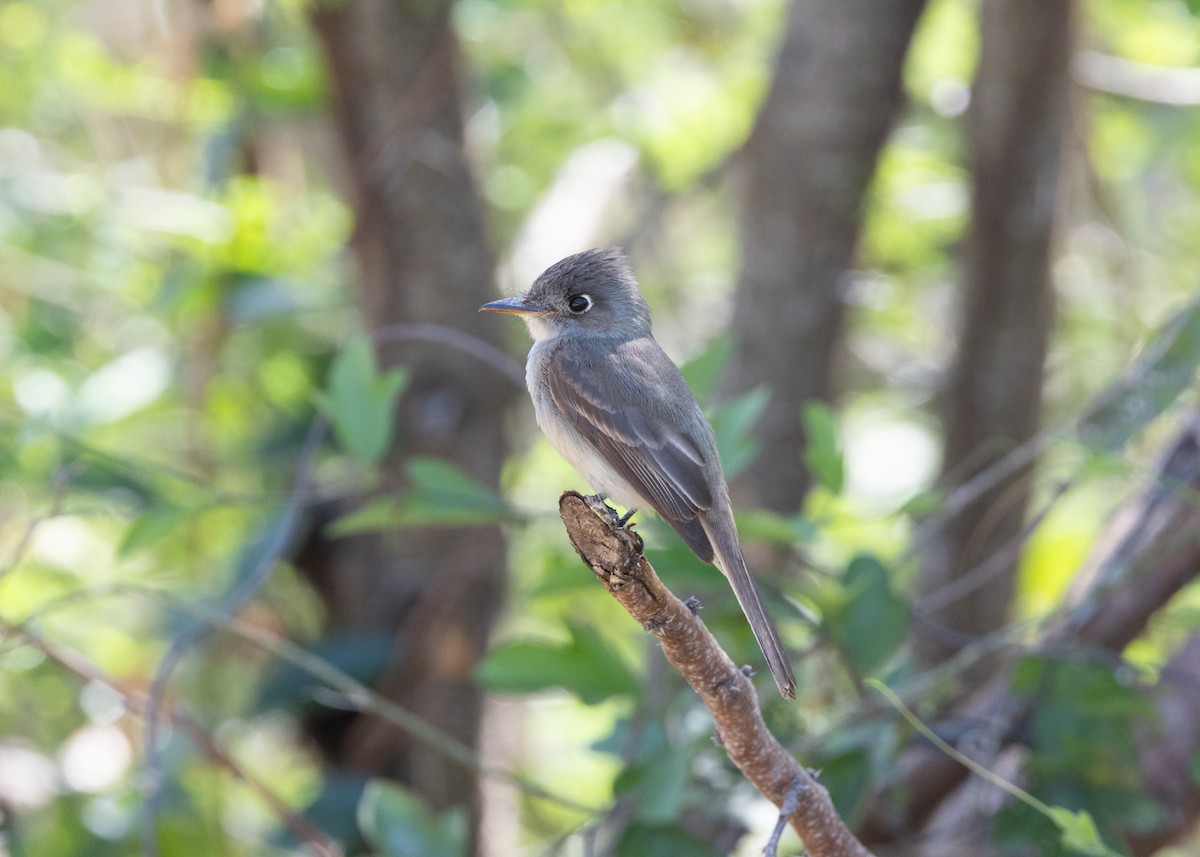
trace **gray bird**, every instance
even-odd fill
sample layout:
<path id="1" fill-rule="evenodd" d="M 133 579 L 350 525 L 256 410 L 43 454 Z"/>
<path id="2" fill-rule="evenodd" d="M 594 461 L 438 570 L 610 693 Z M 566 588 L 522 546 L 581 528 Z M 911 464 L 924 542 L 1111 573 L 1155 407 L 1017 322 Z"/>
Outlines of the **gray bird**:
<path id="1" fill-rule="evenodd" d="M 712 430 L 680 372 L 653 337 L 649 309 L 619 248 L 591 250 L 562 259 L 540 275 L 526 295 L 486 303 L 480 310 L 519 314 L 535 339 L 527 361 L 526 377 L 538 425 L 561 455 L 586 477 L 596 491 L 630 510 L 649 507 L 666 519 L 702 561 L 714 563 L 729 580 L 783 697 L 795 698 L 795 679 L 781 643 L 747 567 L 739 542 L 728 491 Z"/>

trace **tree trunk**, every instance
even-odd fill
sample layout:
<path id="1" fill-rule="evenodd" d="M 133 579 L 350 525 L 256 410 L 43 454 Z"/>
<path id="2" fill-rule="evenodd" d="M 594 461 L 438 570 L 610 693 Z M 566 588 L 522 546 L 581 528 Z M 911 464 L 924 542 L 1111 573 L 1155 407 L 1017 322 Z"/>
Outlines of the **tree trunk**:
<path id="1" fill-rule="evenodd" d="M 1072 16 L 1071 0 L 990 0 L 982 5 L 980 62 L 972 90 L 968 140 L 973 181 L 972 224 L 965 248 L 962 321 L 958 351 L 944 395 L 945 446 L 941 485 L 948 490 L 965 483 L 1032 438 L 1038 429 L 1045 358 L 1052 324 L 1053 294 L 1049 268 L 1068 114 Z M 1028 507 L 1032 469 L 1027 465 L 985 491 L 930 535 L 918 587 L 924 598 L 957 581 L 957 595 L 927 612 L 917 651 L 926 664 L 938 663 L 967 641 L 996 630 L 1006 622 L 1015 580 L 1016 554 L 1004 561 L 980 565 L 1011 546 L 1021 533 Z"/>
<path id="2" fill-rule="evenodd" d="M 727 397 L 766 385 L 771 398 L 756 428 L 759 452 L 735 490 L 748 502 L 786 513 L 798 510 L 810 482 L 803 464 L 802 403 L 811 398 L 829 399 L 832 394 L 832 368 L 841 337 L 844 310 L 843 291 L 853 260 L 862 217 L 863 197 L 874 171 L 877 155 L 902 104 L 902 63 L 924 0 L 795 0 L 790 9 L 786 34 L 769 91 L 744 151 L 745 187 L 741 226 L 742 265 L 733 320 L 734 352 L 721 388 Z"/>
<path id="3" fill-rule="evenodd" d="M 449 20 L 450 4 L 401 0 L 350 0 L 315 5 L 312 18 L 327 58 L 337 127 L 351 171 L 356 222 L 353 245 L 360 273 L 360 306 L 368 330 L 402 322 L 447 324 L 484 338 L 495 335 L 499 327 L 485 325 L 476 309 L 492 296 L 493 261 L 485 240 L 482 208 L 463 148 L 458 54 Z M 379 690 L 469 746 L 476 745 L 483 698 L 470 677 L 502 603 L 505 579 L 504 542 L 497 527 L 411 529 L 382 536 L 313 541 L 305 552 L 304 568 L 327 603 L 334 629 L 373 629 L 391 636 L 393 659 Z M 514 390 L 494 369 L 449 347 L 395 341 L 384 350 L 387 363 L 404 363 L 411 378 L 398 410 L 397 442 L 384 476 L 388 491 L 403 491 L 402 459 L 415 454 L 444 457 L 483 484 L 495 486 L 504 456 L 503 411 Z M 455 804 L 478 810 L 476 775 L 375 718 L 343 717 L 321 739 L 333 763 L 367 775 L 391 777 L 411 786 L 437 810 Z"/>

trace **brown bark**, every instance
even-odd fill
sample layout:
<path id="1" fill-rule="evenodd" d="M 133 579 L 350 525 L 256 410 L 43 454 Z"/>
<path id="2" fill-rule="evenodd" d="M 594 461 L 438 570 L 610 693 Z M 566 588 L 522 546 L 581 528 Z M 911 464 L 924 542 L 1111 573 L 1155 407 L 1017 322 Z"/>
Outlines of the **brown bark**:
<path id="1" fill-rule="evenodd" d="M 863 197 L 874 171 L 877 155 L 902 104 L 901 77 L 904 55 L 925 0 L 796 0 L 791 4 L 785 37 L 769 91 L 743 154 L 745 183 L 740 235 L 743 257 L 733 322 L 734 352 L 721 388 L 729 396 L 765 385 L 772 396 L 755 430 L 760 451 L 735 489 L 749 501 L 784 513 L 798 510 L 810 482 L 803 464 L 802 403 L 810 398 L 831 398 L 833 365 L 841 337 L 846 281 L 852 265 L 862 217 Z"/>
<path id="2" fill-rule="evenodd" d="M 712 714 L 720 743 L 736 766 L 759 791 L 781 809 L 787 804 L 789 821 L 812 857 L 869 857 L 869 852 L 860 844 L 838 816 L 827 791 L 783 747 L 764 724 L 753 685 L 745 671 L 736 667 L 692 609 L 664 586 L 630 532 L 607 516 L 603 520 L 579 494 L 567 491 L 560 499 L 560 514 L 569 537 L 583 561 L 634 619 L 659 640 L 666 658 L 698 694 Z"/>
<path id="3" fill-rule="evenodd" d="M 1194 831 L 1200 816 L 1200 793 L 1195 774 L 1195 760 L 1200 750 L 1200 633 L 1195 633 L 1163 669 L 1155 706 L 1159 721 L 1141 748 L 1141 775 L 1147 791 L 1166 809 L 1164 824 L 1159 830 L 1131 832 L 1126 842 L 1135 857 L 1150 857 Z"/>
<path id="4" fill-rule="evenodd" d="M 482 209 L 463 149 L 458 53 L 449 20 L 449 3 L 387 0 L 348 0 L 315 5 L 311 16 L 327 58 L 336 122 L 352 176 L 356 226 L 353 245 L 360 273 L 360 306 L 368 330 L 399 322 L 445 324 L 493 341 L 499 329 L 478 316 L 477 308 L 491 296 L 492 260 L 484 235 Z M 503 538 L 495 527 L 409 529 L 385 536 L 311 540 L 300 561 L 327 604 L 333 628 L 377 629 L 393 637 L 394 659 L 379 691 L 472 747 L 476 744 L 483 699 L 470 677 L 501 605 L 505 582 Z M 403 491 L 402 459 L 411 454 L 446 458 L 480 482 L 495 486 L 505 451 L 501 428 L 503 410 L 514 388 L 490 367 L 458 349 L 408 340 L 385 348 L 386 361 L 405 364 L 411 378 L 398 410 L 398 439 L 384 478 L 388 491 Z M 413 787 L 437 810 L 454 804 L 478 808 L 475 775 L 374 717 L 346 715 L 328 722 L 320 738 L 335 764 L 372 775 L 393 777 Z"/>
<path id="5" fill-rule="evenodd" d="M 968 141 L 973 182 L 972 225 L 965 247 L 963 314 L 958 351 L 944 395 L 945 445 L 941 484 L 949 489 L 972 478 L 1033 437 L 1038 428 L 1045 357 L 1052 324 L 1050 258 L 1069 102 L 1072 4 L 1069 0 L 994 0 L 981 6 L 981 55 L 972 91 Z M 1026 467 L 984 492 L 955 516 L 940 524 L 927 543 L 918 589 L 927 596 L 970 573 L 1019 537 L 1027 509 L 1032 468 Z M 940 662 L 972 638 L 1003 626 L 1012 596 L 1016 556 L 991 565 L 975 586 L 931 613 L 918 641 L 919 656 L 927 663 Z"/>

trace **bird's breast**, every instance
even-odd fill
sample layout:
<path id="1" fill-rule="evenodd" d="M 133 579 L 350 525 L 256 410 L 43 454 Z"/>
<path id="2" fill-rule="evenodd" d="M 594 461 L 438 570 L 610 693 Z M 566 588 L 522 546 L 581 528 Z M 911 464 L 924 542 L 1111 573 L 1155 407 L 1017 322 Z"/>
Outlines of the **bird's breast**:
<path id="1" fill-rule="evenodd" d="M 650 504 L 624 479 L 615 470 L 586 438 L 564 415 L 553 399 L 547 375 L 553 343 L 538 342 L 531 350 L 527 364 L 526 379 L 538 425 L 551 444 L 567 462 L 582 474 L 596 492 L 603 494 L 617 504 L 625 507 L 652 511 Z"/>

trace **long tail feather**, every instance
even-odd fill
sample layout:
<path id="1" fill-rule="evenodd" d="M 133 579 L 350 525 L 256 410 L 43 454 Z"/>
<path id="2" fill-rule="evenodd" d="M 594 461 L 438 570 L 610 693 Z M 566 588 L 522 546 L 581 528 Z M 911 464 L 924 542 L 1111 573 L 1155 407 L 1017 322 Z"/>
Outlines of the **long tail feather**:
<path id="1" fill-rule="evenodd" d="M 729 581 L 766 660 L 779 691 L 784 698 L 795 699 L 796 683 L 793 671 L 773 623 L 765 609 L 758 589 L 746 565 L 732 519 L 732 514 L 706 519 L 704 525 L 714 549 L 714 561 Z"/>

